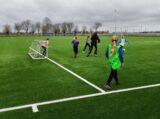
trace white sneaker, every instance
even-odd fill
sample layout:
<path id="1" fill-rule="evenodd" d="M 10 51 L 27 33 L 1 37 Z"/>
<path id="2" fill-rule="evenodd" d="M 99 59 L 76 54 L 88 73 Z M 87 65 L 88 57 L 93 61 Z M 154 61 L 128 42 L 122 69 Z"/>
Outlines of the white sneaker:
<path id="1" fill-rule="evenodd" d="M 94 54 L 95 57 L 97 57 L 97 54 Z"/>
<path id="2" fill-rule="evenodd" d="M 104 87 L 108 89 L 112 89 L 111 88 L 109 85 L 105 84 Z"/>

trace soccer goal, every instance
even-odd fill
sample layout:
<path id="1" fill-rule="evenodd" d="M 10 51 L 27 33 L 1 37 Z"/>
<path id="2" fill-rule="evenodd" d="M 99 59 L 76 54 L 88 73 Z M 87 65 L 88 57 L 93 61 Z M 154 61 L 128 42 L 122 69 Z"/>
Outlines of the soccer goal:
<path id="1" fill-rule="evenodd" d="M 44 59 L 48 57 L 48 48 L 46 48 L 46 51 L 44 51 L 45 49 L 42 47 L 44 43 L 45 42 L 47 41 L 43 40 L 34 40 L 29 48 L 29 53 L 28 51 L 29 56 L 33 59 Z M 45 52 L 45 54 L 43 53 Z"/>

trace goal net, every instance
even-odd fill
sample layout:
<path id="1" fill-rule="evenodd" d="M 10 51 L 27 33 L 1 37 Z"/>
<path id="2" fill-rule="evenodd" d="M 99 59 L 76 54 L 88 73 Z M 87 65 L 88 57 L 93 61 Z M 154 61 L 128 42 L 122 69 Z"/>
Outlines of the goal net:
<path id="1" fill-rule="evenodd" d="M 42 47 L 44 42 L 47 42 L 44 40 L 34 40 L 29 48 L 29 53 L 28 51 L 29 56 L 33 59 L 44 59 L 48 57 L 48 48 L 46 48 Z"/>

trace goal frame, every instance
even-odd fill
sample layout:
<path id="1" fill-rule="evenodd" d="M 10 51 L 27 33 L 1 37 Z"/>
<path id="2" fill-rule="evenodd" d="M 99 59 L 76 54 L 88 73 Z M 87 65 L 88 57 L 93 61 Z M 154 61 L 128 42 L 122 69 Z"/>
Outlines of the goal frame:
<path id="1" fill-rule="evenodd" d="M 39 53 L 36 49 L 32 48 L 33 42 L 37 42 L 35 41 L 40 42 L 41 42 L 39 45 L 40 45 L 39 49 L 40 48 L 42 47 L 42 42 L 46 42 L 44 41 L 46 40 L 34 40 L 29 48 L 29 50 L 28 55 L 33 59 L 44 59 L 48 58 L 48 48 L 46 48 L 46 50 L 47 56 L 44 56 L 40 51 Z M 32 53 L 29 52 L 31 51 L 36 53 L 40 56 L 42 57 L 34 57 Z"/>

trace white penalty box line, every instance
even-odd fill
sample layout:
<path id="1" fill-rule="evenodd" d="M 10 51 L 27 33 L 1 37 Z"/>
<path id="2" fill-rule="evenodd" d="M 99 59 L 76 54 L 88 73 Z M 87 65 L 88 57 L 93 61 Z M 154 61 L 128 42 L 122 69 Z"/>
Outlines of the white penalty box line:
<path id="1" fill-rule="evenodd" d="M 30 104 L 26 105 L 18 106 L 7 108 L 0 109 L 0 113 L 5 112 L 16 110 L 22 109 L 29 108 L 31 107 L 33 112 L 39 112 L 38 107 L 39 106 L 52 104 L 57 103 L 69 101 L 82 99 L 86 98 L 99 96 L 109 94 L 124 92 L 135 90 L 143 89 L 148 88 L 156 87 L 160 86 L 160 84 L 156 84 L 152 85 L 143 86 L 131 88 L 118 90 L 112 91 L 107 92 L 100 88 L 94 84 L 88 81 L 82 77 L 70 70 L 66 68 L 60 64 L 55 61 L 51 60 L 53 59 L 47 58 L 45 59 L 47 59 L 51 62 L 68 72 L 84 82 L 93 87 L 99 91 L 101 92 L 98 93 L 85 95 L 73 97 L 61 99 L 49 101 L 42 102 L 38 103 Z M 33 50 L 41 55 L 42 55 L 42 54 L 31 48 Z"/>
<path id="2" fill-rule="evenodd" d="M 55 61 L 49 58 L 47 58 L 48 60 L 58 66 L 66 71 L 76 77 L 84 82 L 92 87 L 96 89 L 102 93 L 103 93 L 107 92 L 105 91 L 94 84 L 85 79 L 72 71 L 63 66 Z"/>
<path id="3" fill-rule="evenodd" d="M 101 92 L 102 93 L 97 93 L 93 94 L 85 95 L 74 97 L 67 98 L 55 100 L 43 102 L 31 104 L 19 106 L 7 108 L 0 109 L 0 113 L 5 112 L 17 110 L 29 108 L 32 108 L 32 110 L 35 114 L 35 112 L 39 112 L 38 107 L 39 106 L 47 105 L 52 104 L 63 102 L 77 100 L 83 99 L 87 98 L 100 96 L 110 94 L 120 93 L 125 92 L 137 90 L 151 88 L 155 87 L 159 87 L 160 86 L 160 82 L 159 84 L 148 85 L 144 86 L 136 87 L 124 89 L 116 90 L 103 93 Z"/>
<path id="4" fill-rule="evenodd" d="M 103 93 L 105 93 L 105 91 L 94 84 L 88 81 L 82 77 L 70 70 L 60 64 L 53 60 L 49 58 L 45 58 L 43 59 L 47 59 L 51 62 L 63 69 L 74 76 L 81 80 L 92 87 Z M 34 49 L 30 47 L 30 49 L 36 52 L 41 55 L 43 55 Z M 33 57 L 31 55 L 29 54 L 31 57 Z M 32 59 L 33 59 L 34 58 L 32 58 Z"/>

